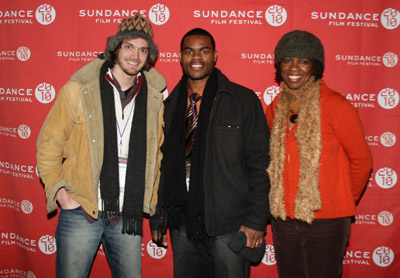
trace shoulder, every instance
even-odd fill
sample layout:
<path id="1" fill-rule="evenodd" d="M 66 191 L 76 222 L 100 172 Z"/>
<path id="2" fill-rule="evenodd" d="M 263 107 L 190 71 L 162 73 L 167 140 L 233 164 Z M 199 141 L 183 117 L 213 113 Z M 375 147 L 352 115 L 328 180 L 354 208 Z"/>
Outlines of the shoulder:
<path id="1" fill-rule="evenodd" d="M 327 87 L 325 83 L 321 82 L 321 112 L 329 118 L 332 122 L 336 122 L 338 124 L 343 124 L 351 119 L 358 118 L 358 110 L 341 94 Z"/>
<path id="2" fill-rule="evenodd" d="M 164 77 L 155 69 L 152 67 L 150 70 L 146 71 L 143 72 L 146 78 L 147 84 L 148 87 L 153 89 L 158 92 L 159 92 L 163 91 L 166 87 L 166 81 Z"/>
<path id="3" fill-rule="evenodd" d="M 99 80 L 100 70 L 105 61 L 101 59 L 96 59 L 81 68 L 76 72 L 72 75 L 71 80 L 80 83 L 80 84 L 90 82 L 94 80 Z"/>
<path id="4" fill-rule="evenodd" d="M 217 70 L 218 78 L 218 91 L 226 92 L 232 95 L 232 96 L 239 97 L 247 99 L 258 99 L 258 98 L 253 90 L 244 86 L 234 82 L 228 79 L 228 77 L 223 74 L 219 69 L 215 69 Z"/>
<path id="5" fill-rule="evenodd" d="M 343 108 L 354 110 L 356 110 L 352 104 L 340 93 L 329 88 L 325 83 L 325 82 L 321 81 L 321 106 L 325 106 L 325 109 L 330 107 L 330 110 L 335 110 Z"/>

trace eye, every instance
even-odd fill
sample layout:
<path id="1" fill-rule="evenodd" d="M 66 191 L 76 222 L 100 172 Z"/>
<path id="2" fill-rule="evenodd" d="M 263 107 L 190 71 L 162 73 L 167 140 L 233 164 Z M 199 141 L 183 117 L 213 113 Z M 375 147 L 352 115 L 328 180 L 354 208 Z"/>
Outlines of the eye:
<path id="1" fill-rule="evenodd" d="M 193 53 L 193 51 L 189 49 L 187 49 L 183 51 L 184 54 L 189 55 Z"/>
<path id="2" fill-rule="evenodd" d="M 208 49 L 204 49 L 200 52 L 203 54 L 209 54 L 210 52 L 210 50 Z"/>
<path id="3" fill-rule="evenodd" d="M 146 48 L 142 48 L 144 49 L 140 49 L 140 52 L 144 54 L 148 54 L 149 50 Z"/>
<path id="4" fill-rule="evenodd" d="M 282 60 L 283 61 L 281 62 L 286 64 L 291 62 L 291 60 L 287 58 L 285 58 Z"/>
<path id="5" fill-rule="evenodd" d="M 124 44 L 123 47 L 128 50 L 132 49 L 132 45 L 128 44 Z"/>
<path id="6" fill-rule="evenodd" d="M 308 60 L 304 59 L 303 59 L 298 62 L 301 64 L 307 65 L 309 62 Z"/>

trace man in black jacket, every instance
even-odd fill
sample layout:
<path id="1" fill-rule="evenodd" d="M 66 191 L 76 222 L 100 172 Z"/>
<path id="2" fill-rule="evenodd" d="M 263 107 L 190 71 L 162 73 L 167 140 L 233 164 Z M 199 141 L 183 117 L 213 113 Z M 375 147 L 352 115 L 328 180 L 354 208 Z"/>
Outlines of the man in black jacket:
<path id="1" fill-rule="evenodd" d="M 162 226 L 169 225 L 173 254 L 175 277 L 248 277 L 250 273 L 250 262 L 238 253 L 231 250 L 228 245 L 240 231 L 247 236 L 246 248 L 257 250 L 262 244 L 269 213 L 268 195 L 269 191 L 269 180 L 265 171 L 269 163 L 268 150 L 269 132 L 261 104 L 254 92 L 244 87 L 229 81 L 215 65 L 218 56 L 212 34 L 202 29 L 196 28 L 185 34 L 181 42 L 180 60 L 184 75 L 165 102 L 165 142 L 163 146 L 163 155 L 158 212 L 150 221 L 154 241 L 166 246 L 167 242 Z"/>

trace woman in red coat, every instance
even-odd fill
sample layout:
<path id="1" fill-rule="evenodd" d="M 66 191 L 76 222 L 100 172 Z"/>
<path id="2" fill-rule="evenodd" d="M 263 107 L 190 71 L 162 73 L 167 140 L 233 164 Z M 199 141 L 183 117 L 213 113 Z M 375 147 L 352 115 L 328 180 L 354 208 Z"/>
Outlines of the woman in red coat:
<path id="1" fill-rule="evenodd" d="M 321 41 L 309 32 L 296 30 L 285 34 L 278 43 L 275 50 L 276 81 L 281 84 L 282 92 L 267 109 L 267 119 L 271 132 L 270 152 L 271 162 L 268 171 L 271 180 L 270 207 L 274 219 L 272 225 L 275 250 L 280 278 L 293 277 L 325 277 L 340 277 L 342 272 L 343 258 L 350 232 L 351 217 L 355 215 L 355 207 L 367 183 L 372 166 L 372 158 L 357 111 L 342 95 L 328 88 L 322 80 L 324 68 L 324 50 Z"/>

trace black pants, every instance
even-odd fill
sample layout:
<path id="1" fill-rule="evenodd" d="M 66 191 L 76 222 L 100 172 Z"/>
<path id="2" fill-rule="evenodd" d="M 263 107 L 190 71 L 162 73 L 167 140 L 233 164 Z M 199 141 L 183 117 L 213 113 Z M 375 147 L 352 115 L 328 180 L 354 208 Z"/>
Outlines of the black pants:
<path id="1" fill-rule="evenodd" d="M 289 219 L 285 221 L 280 220 L 272 220 L 272 227 L 275 252 L 278 268 L 279 278 L 337 278 L 342 276 L 343 261 L 346 248 L 350 233 L 351 218 L 336 218 L 334 219 L 315 219 L 311 225 L 301 221 Z"/>
<path id="2" fill-rule="evenodd" d="M 185 228 L 182 226 L 180 230 L 170 229 L 171 241 L 173 252 L 174 278 L 227 278 L 246 278 L 250 276 L 250 262 L 240 255 L 231 250 L 227 245 L 231 238 L 236 232 L 216 236 L 210 239 L 197 242 L 189 241 L 186 235 Z"/>

